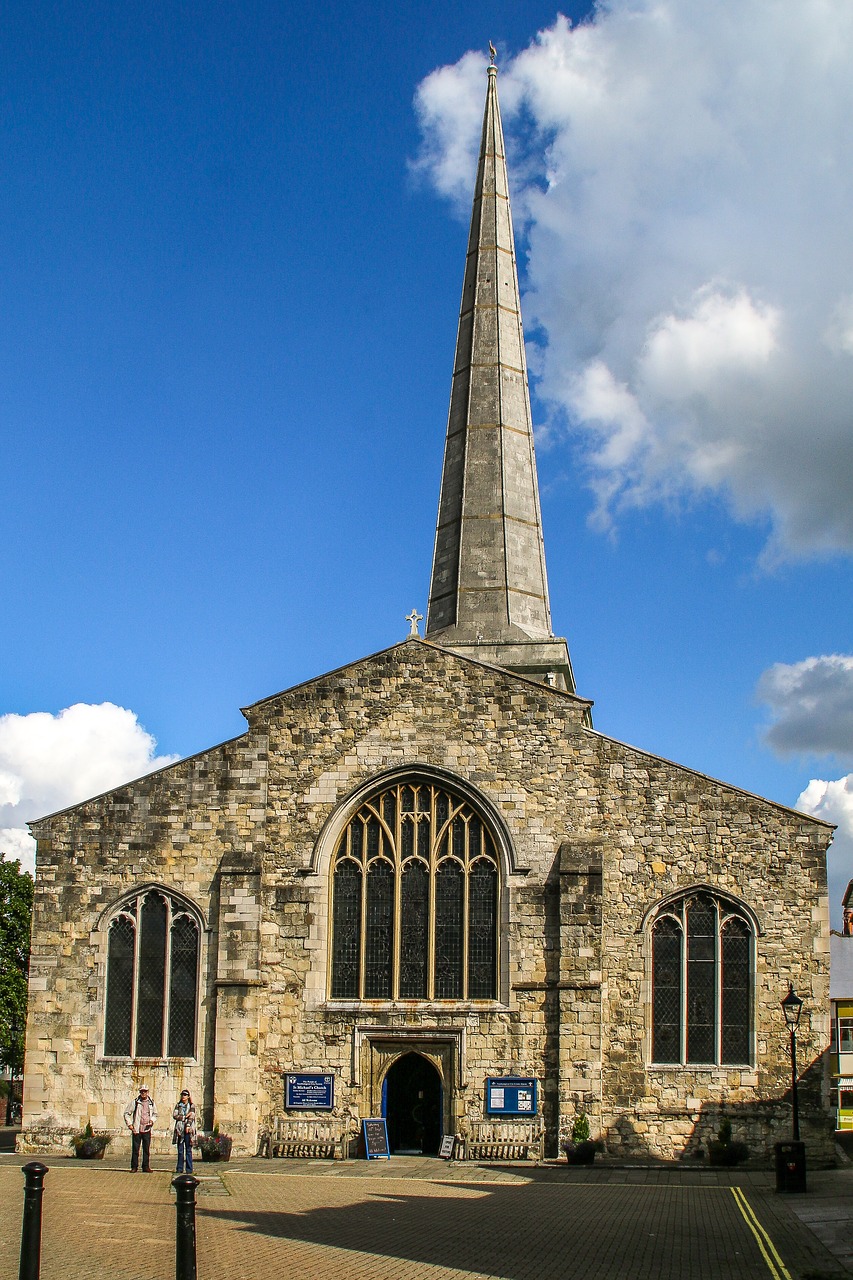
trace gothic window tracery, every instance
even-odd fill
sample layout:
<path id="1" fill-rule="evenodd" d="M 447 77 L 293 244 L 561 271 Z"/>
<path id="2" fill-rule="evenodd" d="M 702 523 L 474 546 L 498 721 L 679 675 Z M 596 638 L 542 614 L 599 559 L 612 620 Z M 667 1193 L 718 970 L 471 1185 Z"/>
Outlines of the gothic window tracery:
<path id="1" fill-rule="evenodd" d="M 498 857 L 494 839 L 473 806 L 447 786 L 414 779 L 384 787 L 360 807 L 339 838 L 332 866 L 332 934 L 330 995 L 334 999 L 399 1000 L 484 1000 L 497 998 L 499 891 Z"/>
<path id="2" fill-rule="evenodd" d="M 712 893 L 697 891 L 668 904 L 658 914 L 651 928 L 652 1027 L 652 1062 L 661 1064 L 746 1065 L 751 1059 L 751 1034 L 753 929 L 745 914 Z"/>
<path id="3" fill-rule="evenodd" d="M 108 1057 L 195 1057 L 198 994 L 199 922 L 186 906 L 165 890 L 151 888 L 122 903 L 109 922 L 108 933 L 104 1055 Z"/>

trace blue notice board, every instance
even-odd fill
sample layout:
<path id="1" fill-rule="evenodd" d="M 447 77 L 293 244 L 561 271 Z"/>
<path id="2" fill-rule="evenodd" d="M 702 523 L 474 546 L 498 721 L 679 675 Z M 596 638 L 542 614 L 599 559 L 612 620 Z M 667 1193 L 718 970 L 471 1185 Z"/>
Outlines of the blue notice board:
<path id="1" fill-rule="evenodd" d="M 490 1115 L 533 1116 L 537 1114 L 538 1106 L 538 1097 L 537 1080 L 532 1078 L 509 1076 L 511 1077 L 491 1078 L 486 1079 L 486 1113 Z"/>
<path id="2" fill-rule="evenodd" d="M 331 1110 L 334 1105 L 334 1073 L 286 1073 L 285 1078 L 285 1109 Z"/>

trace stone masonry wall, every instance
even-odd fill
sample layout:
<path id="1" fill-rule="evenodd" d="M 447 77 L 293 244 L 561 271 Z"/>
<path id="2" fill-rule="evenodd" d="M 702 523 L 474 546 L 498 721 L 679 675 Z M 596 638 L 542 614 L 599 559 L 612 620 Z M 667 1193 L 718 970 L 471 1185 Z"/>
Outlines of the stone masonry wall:
<path id="1" fill-rule="evenodd" d="M 824 856 L 827 826 L 611 740 L 585 727 L 583 700 L 412 640 L 246 709 L 247 735 L 38 825 L 39 846 L 32 1010 L 29 1027 L 25 1125 L 78 1126 L 92 1111 L 94 1127 L 112 1127 L 143 1073 L 162 1105 L 185 1079 L 203 1099 L 207 1119 L 234 1130 L 237 1149 L 253 1150 L 259 1124 L 282 1112 L 284 1071 L 335 1071 L 337 1119 L 355 1131 L 360 1116 L 370 1114 L 394 1048 L 423 1046 L 442 1074 L 446 1094 L 445 1125 L 463 1134 L 482 1118 L 486 1076 L 512 1073 L 539 1078 L 550 1152 L 582 1105 L 609 1149 L 677 1156 L 694 1150 L 723 1107 L 752 1144 L 763 1148 L 787 1123 L 787 1045 L 778 1004 L 791 979 L 806 998 L 809 1021 L 801 1047 L 816 1063 L 803 1109 L 811 1143 L 827 1145 L 820 1118 L 821 1056 L 827 1040 L 828 926 Z M 495 814 L 505 837 L 500 1000 L 494 1004 L 335 1002 L 328 999 L 330 857 L 357 793 L 383 774 L 409 769 L 454 778 Z M 726 892 L 753 910 L 760 926 L 756 946 L 756 1065 L 750 1069 L 649 1069 L 647 914 L 670 893 L 699 883 Z M 198 1062 L 108 1063 L 101 1057 L 106 915 L 124 891 L 142 881 L 175 887 L 196 903 L 206 921 Z"/>
<path id="2" fill-rule="evenodd" d="M 218 943 L 218 869 L 223 858 L 248 855 L 263 842 L 266 748 L 262 735 L 232 741 L 33 825 L 38 842 L 29 1005 L 22 1146 L 56 1147 L 89 1121 L 94 1128 L 124 1133 L 122 1113 L 142 1082 L 148 1083 L 160 1111 L 154 1146 L 169 1149 L 172 1108 L 183 1087 L 190 1088 L 206 1123 L 212 1123 L 214 1018 Z M 105 1059 L 103 1053 L 107 928 L 112 909 L 131 889 L 154 883 L 183 896 L 197 908 L 205 927 L 201 938 L 198 1055 L 197 1060 Z"/>

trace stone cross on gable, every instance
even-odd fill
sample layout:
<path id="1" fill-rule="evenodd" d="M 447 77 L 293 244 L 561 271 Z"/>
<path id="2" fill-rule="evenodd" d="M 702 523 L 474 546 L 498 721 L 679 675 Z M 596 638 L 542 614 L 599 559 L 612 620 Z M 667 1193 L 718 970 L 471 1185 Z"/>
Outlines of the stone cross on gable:
<path id="1" fill-rule="evenodd" d="M 423 615 L 419 614 L 414 608 L 411 613 L 407 615 L 405 620 L 410 623 L 410 628 L 409 637 L 419 637 L 418 623 L 423 619 Z"/>

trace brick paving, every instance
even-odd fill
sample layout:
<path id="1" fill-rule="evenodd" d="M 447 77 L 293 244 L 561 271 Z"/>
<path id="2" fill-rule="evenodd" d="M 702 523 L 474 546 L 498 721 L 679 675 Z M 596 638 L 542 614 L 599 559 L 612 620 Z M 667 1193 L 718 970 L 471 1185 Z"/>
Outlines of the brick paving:
<path id="1" fill-rule="evenodd" d="M 724 1280 L 817 1280 L 849 1274 L 773 1189 L 771 1176 L 763 1172 L 671 1171 L 635 1169 L 459 1165 L 396 1157 L 392 1161 L 332 1163 L 251 1160 L 196 1168 L 202 1179 L 197 1220 L 199 1280 L 551 1280 L 691 1280 L 708 1277 Z M 103 1275 L 115 1280 L 173 1280 L 175 1207 L 167 1169 L 131 1176 L 118 1154 L 100 1164 L 50 1158 L 45 1184 L 42 1280 L 86 1280 Z M 21 1157 L 0 1156 L 0 1280 L 17 1278 L 23 1181 Z M 739 1186 L 779 1255 L 780 1264 L 765 1259 L 731 1188 Z"/>

